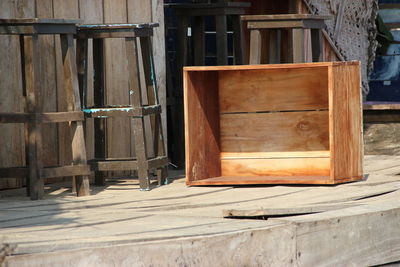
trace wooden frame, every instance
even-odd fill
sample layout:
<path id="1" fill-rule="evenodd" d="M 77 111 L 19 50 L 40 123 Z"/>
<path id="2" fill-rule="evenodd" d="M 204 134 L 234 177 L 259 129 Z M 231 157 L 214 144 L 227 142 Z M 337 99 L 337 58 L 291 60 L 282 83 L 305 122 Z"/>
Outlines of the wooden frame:
<path id="1" fill-rule="evenodd" d="M 141 190 L 151 190 L 151 170 L 157 170 L 158 186 L 167 183 L 167 175 L 168 159 L 166 152 L 162 128 L 161 115 L 162 110 L 158 95 L 158 88 L 155 75 L 155 67 L 152 49 L 153 28 L 158 27 L 159 23 L 142 23 L 140 24 L 96 24 L 80 25 L 76 34 L 78 50 L 78 63 L 80 88 L 85 100 L 83 112 L 86 118 L 95 118 L 94 127 L 95 159 L 88 161 L 95 172 L 95 185 L 105 185 L 104 171 L 127 170 L 137 170 Z M 106 92 L 104 70 L 106 66 L 104 59 L 105 38 L 123 38 L 125 42 L 129 82 L 129 106 L 105 106 L 105 100 Z M 132 137 L 135 145 L 136 158 L 107 158 L 106 144 L 105 119 L 114 117 L 130 117 L 133 133 Z M 93 60 L 94 76 L 93 80 L 94 96 L 94 107 L 87 107 L 86 102 L 88 83 L 88 73 L 87 69 L 88 55 L 88 39 L 93 39 Z M 151 136 L 145 135 L 145 121 L 144 116 L 150 116 Z M 146 148 L 146 140 L 150 136 L 154 157 L 150 157 L 151 152 Z M 148 100 L 148 105 L 144 105 L 141 92 L 145 88 Z M 144 75 L 144 87 L 141 83 L 140 75 Z M 143 67 L 140 69 L 140 60 Z"/>
<path id="2" fill-rule="evenodd" d="M 184 67 L 185 132 L 186 138 L 186 181 L 188 185 L 261 184 L 335 184 L 363 179 L 362 162 L 363 152 L 360 71 L 360 62 L 332 62 L 318 63 L 209 67 Z"/>
<path id="3" fill-rule="evenodd" d="M 73 176 L 73 190 L 80 196 L 86 196 L 90 194 L 89 183 L 90 168 L 87 164 L 85 142 L 82 122 L 84 118 L 81 108 L 78 81 L 78 75 L 75 62 L 76 56 L 73 36 L 76 32 L 76 25 L 80 20 L 48 19 L 0 19 L 0 35 L 19 35 L 20 52 L 23 92 L 26 104 L 24 113 L 0 113 L 0 123 L 25 123 L 26 167 L 0 168 L 0 178 L 17 177 L 27 177 L 27 192 L 32 200 L 42 199 L 44 194 L 44 179 L 58 177 Z M 43 112 L 43 107 L 41 79 L 39 74 L 40 64 L 40 52 L 38 35 L 60 35 L 60 43 L 67 108 L 67 112 Z M 59 123 L 61 122 L 69 122 L 69 128 L 72 139 L 71 144 L 72 160 L 71 165 L 50 167 L 43 167 L 43 145 L 44 133 L 42 127 L 42 123 Z"/>

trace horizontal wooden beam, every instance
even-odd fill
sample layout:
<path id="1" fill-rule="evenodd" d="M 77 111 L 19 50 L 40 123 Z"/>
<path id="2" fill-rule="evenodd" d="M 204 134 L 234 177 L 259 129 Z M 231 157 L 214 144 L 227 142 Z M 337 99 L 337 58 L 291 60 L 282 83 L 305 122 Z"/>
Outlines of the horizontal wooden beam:
<path id="1" fill-rule="evenodd" d="M 289 21 L 249 21 L 248 24 L 248 29 L 262 29 L 281 28 L 293 28 L 314 29 L 322 29 L 326 26 L 323 20 L 291 20 Z"/>
<path id="2" fill-rule="evenodd" d="M 379 9 L 400 9 L 400 3 L 388 3 L 386 4 L 379 4 Z"/>
<path id="3" fill-rule="evenodd" d="M 400 29 L 400 22 L 396 22 L 392 23 L 385 23 L 386 26 L 390 29 Z"/>
<path id="4" fill-rule="evenodd" d="M 89 175 L 91 174 L 90 167 L 89 165 L 69 165 L 71 166 L 53 167 L 45 168 L 40 170 L 40 177 L 43 178 L 52 178 L 68 176 L 72 176 Z"/>
<path id="5" fill-rule="evenodd" d="M 10 168 L 0 168 L 0 178 L 25 178 L 28 174 L 28 169 L 25 167 L 12 167 Z"/>
<path id="6" fill-rule="evenodd" d="M 137 170 L 139 165 L 135 158 L 125 159 L 94 159 L 87 162 L 90 164 L 93 171 L 106 171 L 129 170 Z M 154 169 L 162 167 L 167 166 L 169 161 L 167 157 L 163 156 L 164 157 L 158 157 L 149 159 L 145 164 L 144 162 L 146 168 L 150 170 L 150 169 Z"/>
<path id="7" fill-rule="evenodd" d="M 94 39 L 113 38 L 131 38 L 140 37 L 153 36 L 153 28 L 137 28 L 135 29 L 129 29 L 113 30 L 107 31 L 107 30 L 79 31 L 75 36 L 75 38 L 80 39 L 86 39 L 90 38 Z"/>
<path id="8" fill-rule="evenodd" d="M 84 121 L 84 115 L 82 111 L 71 111 L 69 112 L 57 112 L 35 113 L 0 113 L 0 123 L 24 123 L 31 122 L 35 121 L 41 123 L 54 123 L 74 121 Z"/>

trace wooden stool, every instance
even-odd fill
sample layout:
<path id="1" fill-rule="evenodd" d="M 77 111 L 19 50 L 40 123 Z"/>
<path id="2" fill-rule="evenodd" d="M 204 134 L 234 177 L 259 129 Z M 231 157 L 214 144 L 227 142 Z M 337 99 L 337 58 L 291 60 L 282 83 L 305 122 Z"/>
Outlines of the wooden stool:
<path id="1" fill-rule="evenodd" d="M 316 62 L 324 61 L 324 44 L 322 31 L 325 27 L 325 20 L 331 19 L 331 16 L 326 16 L 303 14 L 287 14 L 283 15 L 254 15 L 242 16 L 241 19 L 247 22 L 247 26 L 250 31 L 250 64 L 261 64 L 261 59 L 262 43 L 261 30 L 267 30 L 270 32 L 269 45 L 269 63 L 283 63 L 280 57 L 281 51 L 281 30 L 285 29 L 291 32 L 289 39 L 288 52 L 288 63 L 293 63 Z M 311 32 L 311 56 L 310 49 L 309 32 Z"/>
<path id="2" fill-rule="evenodd" d="M 244 48 L 242 40 L 242 30 L 241 26 L 240 15 L 245 14 L 246 8 L 250 7 L 251 3 L 239 2 L 219 2 L 215 3 L 198 3 L 176 4 L 168 4 L 165 6 L 174 8 L 178 19 L 177 28 L 176 83 L 176 88 L 174 91 L 176 106 L 176 116 L 173 121 L 175 131 L 174 134 L 179 143 L 178 147 L 180 156 L 175 163 L 183 167 L 185 160 L 184 143 L 183 112 L 183 67 L 188 65 L 189 57 L 193 57 L 193 63 L 197 66 L 204 66 L 206 57 L 205 36 L 205 17 L 210 16 L 215 18 L 216 30 L 216 49 L 217 65 L 228 65 L 228 54 L 227 23 L 228 18 L 232 21 L 233 31 L 233 40 L 234 64 L 239 65 L 244 64 Z M 191 26 L 193 39 L 193 55 L 188 54 L 189 43 L 188 42 L 188 29 Z"/>
<path id="3" fill-rule="evenodd" d="M 86 162 L 86 153 L 83 127 L 82 122 L 84 118 L 81 108 L 77 75 L 73 34 L 76 34 L 76 24 L 80 21 L 74 20 L 52 19 L 0 19 L 0 35 L 19 35 L 23 86 L 23 94 L 26 98 L 25 113 L 0 113 L 0 123 L 24 123 L 25 125 L 27 167 L 4 168 L 0 170 L 0 178 L 11 177 L 27 177 L 27 191 L 32 200 L 42 199 L 44 192 L 44 178 L 75 176 L 77 196 L 89 195 L 89 181 L 87 177 L 90 173 L 90 169 Z M 60 35 L 63 65 L 68 112 L 43 112 L 43 106 L 41 100 L 41 82 L 38 74 L 39 64 L 39 53 L 38 34 L 45 34 Z M 59 167 L 43 167 L 42 158 L 42 123 L 58 123 L 60 122 L 71 122 L 70 127 L 72 139 L 72 153 L 73 160 L 72 165 Z"/>
<path id="4" fill-rule="evenodd" d="M 77 35 L 79 80 L 83 96 L 87 96 L 87 70 L 88 48 L 88 38 L 93 39 L 94 85 L 94 107 L 85 107 L 84 111 L 86 118 L 95 118 L 95 159 L 89 162 L 95 171 L 95 184 L 104 186 L 105 178 L 101 172 L 105 171 L 128 170 L 137 170 L 141 190 L 150 190 L 150 170 L 157 169 L 158 185 L 166 183 L 168 159 L 166 155 L 161 119 L 161 106 L 159 102 L 155 73 L 151 39 L 153 28 L 158 26 L 157 22 L 148 24 L 126 24 L 104 25 L 79 25 Z M 125 38 L 129 75 L 129 86 L 130 106 L 105 106 L 104 63 L 104 38 Z M 134 133 L 136 158 L 121 159 L 119 158 L 107 159 L 105 143 L 105 118 L 112 117 L 131 117 Z M 146 147 L 146 138 L 143 118 L 147 115 L 151 115 L 152 140 L 155 157 L 149 159 Z M 138 51 L 140 45 L 148 100 L 148 106 L 143 106 L 140 78 Z"/>

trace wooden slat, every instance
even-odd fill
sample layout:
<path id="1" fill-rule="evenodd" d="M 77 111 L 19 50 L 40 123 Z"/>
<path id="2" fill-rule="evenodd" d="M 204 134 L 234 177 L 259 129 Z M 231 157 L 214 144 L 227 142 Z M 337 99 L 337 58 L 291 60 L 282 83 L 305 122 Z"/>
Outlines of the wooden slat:
<path id="1" fill-rule="evenodd" d="M 137 170 L 138 166 L 138 164 L 136 160 L 125 160 L 121 161 L 117 160 L 113 160 L 103 161 L 99 160 L 97 161 L 90 161 L 89 163 L 94 171 L 111 171 L 132 170 Z"/>
<path id="2" fill-rule="evenodd" d="M 63 72 L 64 71 L 62 53 L 61 48 L 60 37 L 55 35 L 55 43 L 54 47 L 55 51 L 56 69 L 56 81 L 57 89 L 56 96 L 57 110 L 61 112 L 70 111 L 73 109 L 67 103 L 67 93 L 65 89 L 66 87 Z M 72 161 L 72 157 L 71 142 L 72 139 L 71 134 L 70 127 L 68 122 L 64 123 L 58 123 L 58 150 L 59 166 L 69 165 Z M 79 0 L 62 1 L 64 0 L 53 0 L 53 12 L 54 18 L 73 19 L 79 19 Z"/>
<path id="3" fill-rule="evenodd" d="M 378 123 L 391 122 L 393 123 L 400 122 L 400 110 L 366 110 L 363 115 L 364 123 Z"/>
<path id="4" fill-rule="evenodd" d="M 0 178 L 15 178 L 17 177 L 22 178 L 26 178 L 26 177 L 28 174 L 28 169 L 25 167 L 12 167 L 10 168 L 0 168 Z"/>
<path id="5" fill-rule="evenodd" d="M 221 171 L 220 167 L 219 126 L 219 112 L 217 84 L 218 82 L 218 72 L 206 72 L 192 73 L 184 72 L 185 122 L 185 133 L 186 141 L 185 145 L 186 155 L 186 175 L 187 181 L 191 181 L 198 180 L 210 177 L 220 176 Z"/>
<path id="6" fill-rule="evenodd" d="M 320 20 L 318 19 L 325 20 L 332 19 L 332 16 L 323 15 L 303 14 L 281 14 L 277 15 L 251 15 L 241 16 L 241 19 L 247 21 L 259 21 L 263 20 L 267 21 L 284 20 Z"/>
<path id="7" fill-rule="evenodd" d="M 71 33 L 68 35 L 61 35 L 62 58 L 63 62 L 65 82 L 64 84 L 66 93 L 68 110 L 73 111 L 81 111 L 81 103 L 79 91 L 78 74 L 76 64 L 76 55 L 73 37 Z M 76 165 L 85 165 L 87 159 L 83 125 L 82 121 L 76 121 L 70 124 L 70 128 L 72 140 L 72 163 Z M 89 185 L 89 180 L 87 174 L 79 174 L 79 172 L 75 178 L 76 186 L 76 191 L 78 196 L 86 196 L 90 194 Z"/>
<path id="8" fill-rule="evenodd" d="M 206 179 L 193 181 L 186 181 L 187 185 L 191 186 L 208 185 L 232 185 L 271 184 L 330 184 L 329 176 L 310 176 L 305 176 L 241 176 L 239 180 L 237 176 L 226 176 L 214 177 Z"/>
<path id="9" fill-rule="evenodd" d="M 48 178 L 52 178 L 68 176 L 79 176 L 86 175 L 84 176 L 90 175 L 90 167 L 87 165 L 70 165 L 72 166 L 55 167 L 51 167 L 45 168 L 40 170 L 40 175 L 42 179 Z"/>
<path id="10" fill-rule="evenodd" d="M 24 112 L 24 103 L 22 95 L 23 89 L 21 69 L 21 64 L 20 49 L 17 36 L 0 36 L 0 70 L 0 85 L 0 112 Z M 12 124 L 2 124 L 0 127 L 0 167 L 25 166 L 24 128 L 22 125 Z M 0 18 L 31 18 L 36 16 L 35 11 L 35 1 L 26 0 L 22 0 L 17 2 L 13 1 L 0 1 Z M 22 179 L 3 179 L 0 183 L 0 189 L 11 188 L 22 186 Z"/>
<path id="11" fill-rule="evenodd" d="M 237 180 L 241 180 L 243 176 L 329 176 L 330 172 L 330 158 L 295 158 L 263 159 L 253 159 L 225 159 L 221 160 L 221 168 L 222 176 L 237 176 Z"/>
<path id="12" fill-rule="evenodd" d="M 249 21 L 247 24 L 248 29 L 282 29 L 286 28 L 307 29 L 322 29 L 326 26 L 325 25 L 324 21 L 314 20 L 308 20 L 304 21 L 300 20 L 297 21 L 295 20 L 291 21 Z"/>
<path id="13" fill-rule="evenodd" d="M 132 37 L 130 38 L 144 36 L 153 35 L 153 29 L 151 28 L 142 28 L 140 29 L 135 29 L 135 31 L 129 32 L 92 32 L 88 33 L 84 32 L 79 32 L 76 36 L 76 38 L 80 39 L 89 38 L 97 39 L 102 38 L 119 38 Z"/>
<path id="14" fill-rule="evenodd" d="M 219 72 L 219 80 L 220 108 L 221 112 L 243 112 L 266 111 L 301 110 L 328 109 L 328 88 L 327 90 L 328 73 L 327 68 L 302 68 L 298 69 L 276 69 L 254 70 L 232 71 Z"/>
<path id="15" fill-rule="evenodd" d="M 361 177 L 363 173 L 362 159 L 363 155 L 362 122 L 361 88 L 360 73 L 360 67 L 356 65 L 350 65 L 344 64 L 340 67 L 333 67 L 330 79 L 331 87 L 329 92 L 330 96 L 330 112 L 329 116 L 330 120 L 329 126 L 330 128 L 331 166 L 331 177 L 338 180 L 349 179 L 352 177 Z"/>
<path id="16" fill-rule="evenodd" d="M 84 120 L 84 116 L 82 111 L 71 111 L 69 112 L 50 112 L 39 114 L 38 113 L 39 118 L 39 122 L 40 121 L 44 123 L 52 123 L 65 122 L 78 121 L 82 121 Z"/>
<path id="17" fill-rule="evenodd" d="M 226 152 L 276 152 L 325 150 L 329 149 L 329 140 L 328 111 L 311 111 L 309 112 L 259 113 L 227 114 L 221 115 L 220 123 L 221 135 L 221 151 Z"/>
<path id="18" fill-rule="evenodd" d="M 122 39 L 105 39 L 105 95 L 105 105 L 129 105 L 129 81 L 127 67 L 127 58 L 125 41 Z M 107 128 L 106 139 L 107 153 L 108 157 L 127 157 L 131 155 L 131 145 L 132 139 L 130 118 L 124 118 L 113 118 L 107 121 L 106 128 Z M 104 0 L 104 24 L 121 23 L 128 23 L 127 14 L 127 0 Z M 131 88 L 136 92 L 137 88 Z M 124 174 L 120 172 L 119 174 Z"/>
<path id="19" fill-rule="evenodd" d="M 0 123 L 24 123 L 29 121 L 33 121 L 35 117 L 35 114 L 23 113 L 0 113 Z"/>
<path id="20" fill-rule="evenodd" d="M 55 66 L 56 62 L 54 46 L 55 46 L 54 36 L 50 35 L 39 36 L 39 45 L 42 55 L 39 59 L 40 63 L 40 67 L 39 69 L 41 80 L 41 93 L 43 108 L 43 112 L 53 112 L 57 111 L 57 93 L 56 70 Z M 46 135 L 45 141 L 43 144 L 43 162 L 44 166 L 57 166 L 59 158 L 57 145 L 58 137 L 57 129 L 58 125 L 54 124 L 45 124 L 47 125 L 42 125 L 43 131 Z M 45 22 L 47 18 L 54 18 L 53 7 L 53 0 L 44 0 L 36 2 L 36 14 L 40 21 Z"/>
<path id="21" fill-rule="evenodd" d="M 250 158 L 259 159 L 268 159 L 291 158 L 329 158 L 331 153 L 328 150 L 324 151 L 301 151 L 269 152 L 220 152 L 221 159 L 252 159 Z"/>
<path id="22" fill-rule="evenodd" d="M 367 102 L 363 104 L 363 109 L 366 110 L 400 110 L 400 103 L 398 102 Z"/>

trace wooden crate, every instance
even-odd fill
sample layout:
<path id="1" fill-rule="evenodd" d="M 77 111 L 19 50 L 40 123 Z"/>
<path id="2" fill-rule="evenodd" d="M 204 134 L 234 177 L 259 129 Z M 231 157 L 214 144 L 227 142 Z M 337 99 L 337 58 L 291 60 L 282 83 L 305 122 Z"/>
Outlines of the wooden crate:
<path id="1" fill-rule="evenodd" d="M 186 144 L 186 181 L 188 185 L 263 184 L 333 184 L 359 180 L 363 178 L 362 161 L 363 155 L 360 68 L 359 62 L 331 62 L 323 63 L 235 66 L 199 67 L 184 67 L 185 126 Z"/>

